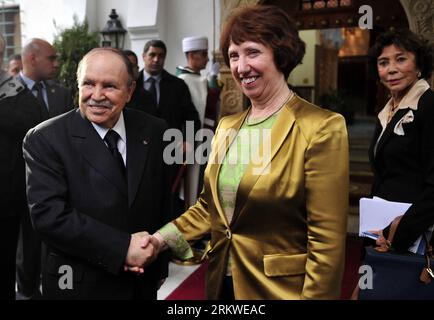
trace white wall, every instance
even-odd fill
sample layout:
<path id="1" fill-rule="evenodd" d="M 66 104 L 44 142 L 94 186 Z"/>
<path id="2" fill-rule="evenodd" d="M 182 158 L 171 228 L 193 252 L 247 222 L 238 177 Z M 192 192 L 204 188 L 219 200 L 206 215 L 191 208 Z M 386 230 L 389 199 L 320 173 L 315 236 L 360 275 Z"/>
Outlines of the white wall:
<path id="1" fill-rule="evenodd" d="M 97 5 L 97 1 L 95 0 L 86 0 L 86 12 L 85 17 L 88 23 L 90 31 L 99 31 L 99 26 Z"/>
<path id="2" fill-rule="evenodd" d="M 290 84 L 296 86 L 315 86 L 315 45 L 319 43 L 319 36 L 317 30 L 304 30 L 300 32 L 300 37 L 306 44 L 306 53 L 303 59 L 302 64 L 295 68 L 290 75 L 289 80 Z"/>
<path id="3" fill-rule="evenodd" d="M 116 9 L 125 28 L 129 31 L 126 40 L 125 49 L 131 49 L 138 55 L 140 67 L 144 67 L 141 57 L 144 45 L 149 39 L 161 39 L 166 43 L 168 50 L 165 67 L 169 72 L 174 73 L 176 66 L 186 64 L 185 57 L 182 51 L 182 38 L 188 36 L 201 35 L 208 36 L 211 50 L 212 45 L 213 23 L 213 0 L 126 0 L 122 1 L 116 0 L 87 0 L 90 1 L 96 1 L 97 5 L 92 12 L 88 13 L 89 17 L 97 12 L 98 26 L 99 30 L 103 28 L 110 12 L 112 8 Z M 216 11 L 219 12 L 219 0 L 216 0 Z M 216 18 L 219 19 L 219 13 Z"/>
<path id="4" fill-rule="evenodd" d="M 138 55 L 140 68 L 144 67 L 141 57 L 144 45 L 148 40 L 159 38 L 165 40 L 163 35 L 165 28 L 164 14 L 165 0 L 88 0 L 88 13 L 87 11 L 88 20 L 94 20 L 93 31 L 99 31 L 103 29 L 109 17 L 111 9 L 115 9 L 124 28 L 128 31 L 125 40 L 124 49 L 131 49 Z"/>
<path id="5" fill-rule="evenodd" d="M 159 0 L 167 2 L 166 13 L 166 28 L 167 32 L 165 40 L 168 47 L 168 55 L 166 63 L 166 69 L 173 74 L 177 65 L 186 65 L 185 55 L 182 51 L 182 38 L 189 36 L 207 36 L 209 41 L 210 54 L 212 50 L 213 28 L 213 0 L 208 0 Z M 209 62 L 208 68 L 211 66 Z"/>
<path id="6" fill-rule="evenodd" d="M 140 68 L 143 68 L 143 61 L 141 57 L 145 43 L 152 39 L 165 39 L 164 15 L 165 9 L 165 2 L 157 0 L 129 0 L 129 11 L 127 23 L 128 35 L 130 39 L 130 45 L 124 47 L 132 50 L 137 54 Z"/>
<path id="7" fill-rule="evenodd" d="M 96 29 L 92 30 L 100 32 L 105 26 L 107 22 L 110 18 L 111 10 L 116 8 L 116 12 L 119 16 L 118 20 L 119 19 L 126 30 L 126 23 L 128 15 L 129 0 L 86 0 L 92 2 L 97 2 L 94 8 L 96 11 L 93 15 L 96 22 Z M 125 39 L 125 48 L 130 47 L 130 39 L 128 34 Z"/>

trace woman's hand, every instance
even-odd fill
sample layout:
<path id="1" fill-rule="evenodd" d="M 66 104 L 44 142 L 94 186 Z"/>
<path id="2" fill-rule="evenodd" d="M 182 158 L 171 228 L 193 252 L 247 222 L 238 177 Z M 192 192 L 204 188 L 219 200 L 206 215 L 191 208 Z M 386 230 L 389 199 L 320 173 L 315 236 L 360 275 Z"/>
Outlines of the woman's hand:
<path id="1" fill-rule="evenodd" d="M 371 233 L 378 235 L 378 237 L 376 240 L 376 244 L 378 247 L 374 248 L 378 251 L 382 252 L 386 252 L 390 249 L 391 245 L 390 241 L 386 240 L 383 234 L 383 230 L 376 230 L 374 231 L 368 231 Z"/>

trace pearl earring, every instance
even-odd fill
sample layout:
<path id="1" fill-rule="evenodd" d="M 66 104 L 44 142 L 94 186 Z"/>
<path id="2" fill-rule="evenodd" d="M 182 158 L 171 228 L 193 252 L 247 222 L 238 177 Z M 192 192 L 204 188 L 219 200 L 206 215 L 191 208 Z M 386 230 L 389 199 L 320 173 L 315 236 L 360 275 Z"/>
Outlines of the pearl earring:
<path id="1" fill-rule="evenodd" d="M 421 78 L 421 74 L 420 70 L 417 74 L 417 77 L 420 78 Z"/>

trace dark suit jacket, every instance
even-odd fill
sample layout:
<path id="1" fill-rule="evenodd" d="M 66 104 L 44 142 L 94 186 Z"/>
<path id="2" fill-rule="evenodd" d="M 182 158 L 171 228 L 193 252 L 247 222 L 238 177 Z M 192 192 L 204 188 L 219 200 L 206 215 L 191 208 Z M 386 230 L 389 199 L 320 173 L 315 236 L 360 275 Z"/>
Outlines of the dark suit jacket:
<path id="1" fill-rule="evenodd" d="M 136 88 L 130 101 L 127 105 L 128 107 L 144 111 L 147 113 L 163 119 L 167 122 L 170 128 L 177 129 L 181 131 L 183 135 L 183 140 L 186 141 L 187 137 L 186 121 L 192 121 L 194 126 L 194 135 L 200 128 L 200 122 L 199 115 L 192 101 L 189 89 L 183 80 L 170 74 L 164 70 L 162 71 L 160 84 L 160 98 L 158 108 L 154 103 L 150 94 L 144 88 L 144 75 L 142 69 L 136 84 Z M 176 184 L 177 177 L 183 169 L 180 164 L 175 164 L 170 166 L 168 175 L 171 187 Z M 174 214 L 177 215 L 178 209 L 173 208 Z M 175 195 L 178 193 L 179 187 L 174 190 Z"/>
<path id="2" fill-rule="evenodd" d="M 71 91 L 68 89 L 51 80 L 49 80 L 44 82 L 46 86 L 49 108 L 49 116 L 50 118 L 64 113 L 74 108 Z"/>
<path id="3" fill-rule="evenodd" d="M 134 93 L 131 100 L 127 106 L 131 108 L 142 110 L 150 114 L 166 120 L 170 128 L 175 128 L 181 130 L 185 134 L 186 121 L 194 121 L 195 129 L 195 133 L 200 127 L 200 122 L 198 113 L 191 99 L 191 95 L 187 86 L 183 80 L 168 73 L 167 71 L 163 70 L 160 85 L 160 99 L 158 107 L 152 102 L 151 96 L 144 88 L 144 80 L 143 69 L 139 75 Z"/>
<path id="4" fill-rule="evenodd" d="M 167 189 L 163 159 L 163 147 L 162 138 L 166 125 L 163 121 L 135 110 L 123 110 L 127 136 L 127 183 L 123 179 L 114 159 L 106 146 L 90 122 L 82 116 L 78 109 L 47 121 L 29 131 L 24 141 L 24 155 L 26 160 L 28 185 L 27 192 L 32 221 L 35 229 L 48 246 L 48 255 L 44 270 L 44 296 L 51 298 L 108 299 L 130 299 L 137 296 L 137 290 L 152 295 L 156 295 L 156 282 L 167 276 L 167 264 L 159 258 L 154 264 L 146 268 L 144 275 L 136 276 L 122 271 L 130 241 L 130 234 L 143 230 L 153 233 L 166 222 L 165 208 Z M 74 290 L 60 290 L 58 283 L 60 275 L 59 268 L 64 265 L 71 266 L 74 272 Z"/>
<path id="5" fill-rule="evenodd" d="M 427 90 L 419 99 L 417 112 L 413 110 L 414 121 L 403 124 L 404 135 L 397 135 L 393 131 L 397 122 L 411 109 L 402 109 L 397 112 L 387 126 L 385 131 L 378 144 L 376 154 L 374 158 L 374 147 L 382 129 L 378 118 L 369 153 L 374 175 L 374 182 L 371 194 L 391 201 L 413 203 L 400 222 L 393 241 L 393 246 L 398 249 L 405 250 L 430 226 L 434 224 L 434 94 L 433 90 Z M 384 231 L 387 238 L 389 226 Z"/>
<path id="6" fill-rule="evenodd" d="M 43 81 L 46 87 L 49 110 L 48 118 L 54 117 L 73 109 L 74 106 L 73 103 L 71 91 L 52 80 Z M 39 102 L 35 96 L 29 91 L 29 92 L 33 97 L 34 102 L 41 108 L 46 106 L 41 106 Z M 22 78 L 19 75 L 18 77 L 23 84 L 26 85 Z"/>
<path id="7" fill-rule="evenodd" d="M 22 142 L 25 135 L 28 130 L 44 120 L 45 118 L 41 111 L 34 103 L 35 100 L 30 91 L 17 80 L 12 79 L 8 77 L 8 81 L 3 82 L 6 78 L 6 74 L 1 74 L 1 79 L 0 91 L 9 90 L 14 86 L 19 90 L 12 95 L 7 96 L 2 93 L 0 97 L 0 202 L 0 218 L 16 216 L 21 215 L 26 210 L 25 179 L 24 161 L 22 151 Z M 3 86 L 7 86 L 6 90 Z"/>

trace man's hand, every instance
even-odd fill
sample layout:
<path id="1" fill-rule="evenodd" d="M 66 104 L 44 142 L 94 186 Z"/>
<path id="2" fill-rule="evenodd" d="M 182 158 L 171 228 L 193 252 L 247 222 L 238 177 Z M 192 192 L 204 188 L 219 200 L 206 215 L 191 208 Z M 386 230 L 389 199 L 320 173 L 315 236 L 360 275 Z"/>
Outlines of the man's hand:
<path id="1" fill-rule="evenodd" d="M 155 260 L 158 254 L 158 250 L 159 244 L 157 240 L 146 232 L 140 232 L 132 235 L 126 259 L 124 270 L 134 272 L 139 274 L 144 272 L 144 267 L 148 265 Z"/>

